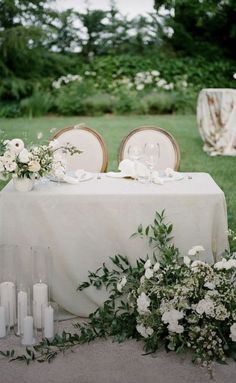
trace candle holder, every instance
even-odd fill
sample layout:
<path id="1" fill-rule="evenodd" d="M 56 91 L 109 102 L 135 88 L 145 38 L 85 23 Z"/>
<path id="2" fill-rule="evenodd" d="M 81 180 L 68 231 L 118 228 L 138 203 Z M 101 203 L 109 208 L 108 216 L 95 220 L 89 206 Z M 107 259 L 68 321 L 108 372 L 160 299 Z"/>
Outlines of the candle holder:
<path id="1" fill-rule="evenodd" d="M 10 328 L 14 328 L 16 321 L 16 255 L 17 247 L 13 245 L 8 245 L 2 244 L 0 247 L 0 266 L 1 264 L 0 273 L 0 305 L 5 308 L 5 314 L 6 326 Z"/>
<path id="2" fill-rule="evenodd" d="M 33 276 L 32 275 L 33 285 L 33 291 L 32 295 L 33 303 L 33 311 L 34 325 L 37 331 L 41 331 L 43 326 L 43 318 L 42 314 L 43 310 L 43 307 L 47 306 L 50 299 L 50 280 L 49 276 L 51 275 L 51 256 L 49 247 L 36 246 L 31 248 L 32 254 Z"/>

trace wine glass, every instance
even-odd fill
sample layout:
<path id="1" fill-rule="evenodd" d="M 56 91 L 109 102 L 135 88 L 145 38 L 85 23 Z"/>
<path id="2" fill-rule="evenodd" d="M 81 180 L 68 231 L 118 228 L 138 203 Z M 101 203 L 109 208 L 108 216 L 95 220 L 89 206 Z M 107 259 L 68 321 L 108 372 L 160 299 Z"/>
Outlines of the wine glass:
<path id="1" fill-rule="evenodd" d="M 141 157 L 143 152 L 141 147 L 137 145 L 130 145 L 128 148 L 128 156 L 130 160 L 134 161 L 134 164 L 135 178 L 137 181 L 137 162 Z"/>
<path id="2" fill-rule="evenodd" d="M 144 150 L 145 162 L 150 172 L 149 182 L 150 182 L 151 184 L 152 180 L 153 171 L 157 164 L 160 156 L 160 148 L 158 143 L 146 143 L 144 146 Z"/>

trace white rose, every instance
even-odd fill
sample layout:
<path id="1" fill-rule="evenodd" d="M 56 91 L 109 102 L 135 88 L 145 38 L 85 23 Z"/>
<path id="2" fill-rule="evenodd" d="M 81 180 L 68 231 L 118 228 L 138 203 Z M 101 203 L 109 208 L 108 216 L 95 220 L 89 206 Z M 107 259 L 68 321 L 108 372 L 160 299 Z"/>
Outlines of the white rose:
<path id="1" fill-rule="evenodd" d="M 145 327 L 144 325 L 140 324 L 136 326 L 137 331 L 145 338 L 146 338 L 152 335 L 154 331 L 151 327 Z"/>
<path id="2" fill-rule="evenodd" d="M 152 278 L 154 273 L 153 274 L 153 270 L 149 268 L 147 270 L 146 268 L 145 274 L 145 278 L 148 279 Z"/>
<path id="3" fill-rule="evenodd" d="M 205 251 L 204 247 L 200 245 L 198 245 L 193 247 L 189 250 L 188 255 L 193 256 L 194 256 L 198 253 L 204 251 Z"/>
<path id="4" fill-rule="evenodd" d="M 179 311 L 175 309 L 170 309 L 172 310 L 165 311 L 162 316 L 162 318 L 161 318 L 164 323 L 167 323 L 176 322 L 184 317 L 184 315 L 182 311 Z"/>
<path id="5" fill-rule="evenodd" d="M 222 260 L 214 264 L 214 268 L 218 270 L 226 269 L 225 268 L 225 264 L 226 266 L 227 261 L 224 257 Z"/>
<path id="6" fill-rule="evenodd" d="M 5 165 L 6 172 L 7 171 L 12 172 L 16 170 L 17 166 L 16 162 L 13 161 L 9 162 L 11 161 L 7 162 L 6 160 Z"/>
<path id="7" fill-rule="evenodd" d="M 28 163 L 30 160 L 30 152 L 26 149 L 24 148 L 19 154 L 18 156 L 19 162 L 24 163 Z"/>
<path id="8" fill-rule="evenodd" d="M 169 331 L 175 333 L 180 334 L 184 332 L 184 328 L 183 326 L 178 324 L 178 322 L 174 321 L 172 322 L 170 322 L 167 328 L 168 328 Z"/>
<path id="9" fill-rule="evenodd" d="M 236 268 L 236 260 L 234 259 L 229 259 L 225 265 L 225 269 L 228 270 L 232 268 Z"/>
<path id="10" fill-rule="evenodd" d="M 205 313 L 207 315 L 213 316 L 214 314 L 214 303 L 211 299 L 207 298 L 208 299 L 203 299 L 199 301 L 196 307 L 196 312 L 201 315 Z"/>
<path id="11" fill-rule="evenodd" d="M 127 282 L 127 278 L 124 276 L 117 284 L 117 289 L 120 293 L 121 292 L 123 288 L 126 284 Z"/>
<path id="12" fill-rule="evenodd" d="M 156 262 L 153 268 L 153 271 L 156 272 L 158 271 L 160 267 L 160 263 L 158 262 Z"/>
<path id="13" fill-rule="evenodd" d="M 28 167 L 29 171 L 32 172 L 37 172 L 39 171 L 41 167 L 39 162 L 37 161 L 33 160 L 29 162 Z"/>
<path id="14" fill-rule="evenodd" d="M 11 152 L 12 151 L 14 153 L 19 154 L 24 148 L 24 142 L 20 139 L 13 139 L 9 141 L 8 140 L 7 146 Z"/>
<path id="15" fill-rule="evenodd" d="M 235 341 L 236 343 L 236 324 L 235 322 L 232 326 L 231 324 L 230 331 L 230 337 L 234 343 Z"/>
<path id="16" fill-rule="evenodd" d="M 137 309 L 139 313 L 139 314 L 143 314 L 149 312 L 149 310 L 148 308 L 150 304 L 150 300 L 148 296 L 143 292 L 142 292 L 140 296 L 137 299 Z"/>
<path id="17" fill-rule="evenodd" d="M 151 267 L 152 265 L 151 260 L 149 259 L 145 262 L 144 267 L 144 269 L 147 269 Z"/>

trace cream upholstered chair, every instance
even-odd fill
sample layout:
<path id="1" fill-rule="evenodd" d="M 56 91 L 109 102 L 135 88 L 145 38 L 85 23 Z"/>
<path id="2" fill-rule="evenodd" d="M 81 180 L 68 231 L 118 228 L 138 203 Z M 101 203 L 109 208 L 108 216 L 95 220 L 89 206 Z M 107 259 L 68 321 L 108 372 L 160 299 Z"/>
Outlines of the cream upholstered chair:
<path id="1" fill-rule="evenodd" d="M 119 153 L 119 162 L 124 159 L 128 158 L 128 148 L 133 145 L 136 145 L 143 148 L 146 143 L 158 143 L 160 150 L 160 156 L 157 167 L 158 170 L 163 170 L 169 167 L 175 170 L 179 170 L 180 158 L 180 153 L 178 145 L 175 139 L 170 133 L 163 129 L 158 127 L 150 126 L 142 126 L 131 131 L 123 140 L 120 146 Z"/>
<path id="2" fill-rule="evenodd" d="M 96 131 L 88 127 L 83 124 L 72 126 L 62 129 L 55 134 L 52 139 L 56 139 L 60 144 L 64 144 L 69 143 L 78 147 L 83 153 L 78 155 L 76 154 L 72 156 L 68 155 L 67 162 L 67 170 L 72 171 L 79 169 L 83 169 L 90 172 L 105 172 L 107 168 L 108 162 L 108 154 L 106 145 L 101 135 Z"/>

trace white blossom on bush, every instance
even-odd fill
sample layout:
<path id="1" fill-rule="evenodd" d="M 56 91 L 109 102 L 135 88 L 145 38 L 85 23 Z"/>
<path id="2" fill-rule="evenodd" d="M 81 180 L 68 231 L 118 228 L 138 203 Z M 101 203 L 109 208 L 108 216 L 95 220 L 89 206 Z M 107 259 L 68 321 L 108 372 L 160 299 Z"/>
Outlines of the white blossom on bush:
<path id="1" fill-rule="evenodd" d="M 127 278 L 124 276 L 117 284 L 117 289 L 120 293 L 121 292 L 123 288 L 126 284 L 127 282 Z"/>
<path id="2" fill-rule="evenodd" d="M 140 314 L 143 314 L 149 312 L 149 310 L 148 308 L 150 304 L 150 300 L 148 296 L 143 292 L 142 292 L 140 296 L 137 299 L 137 309 Z"/>

